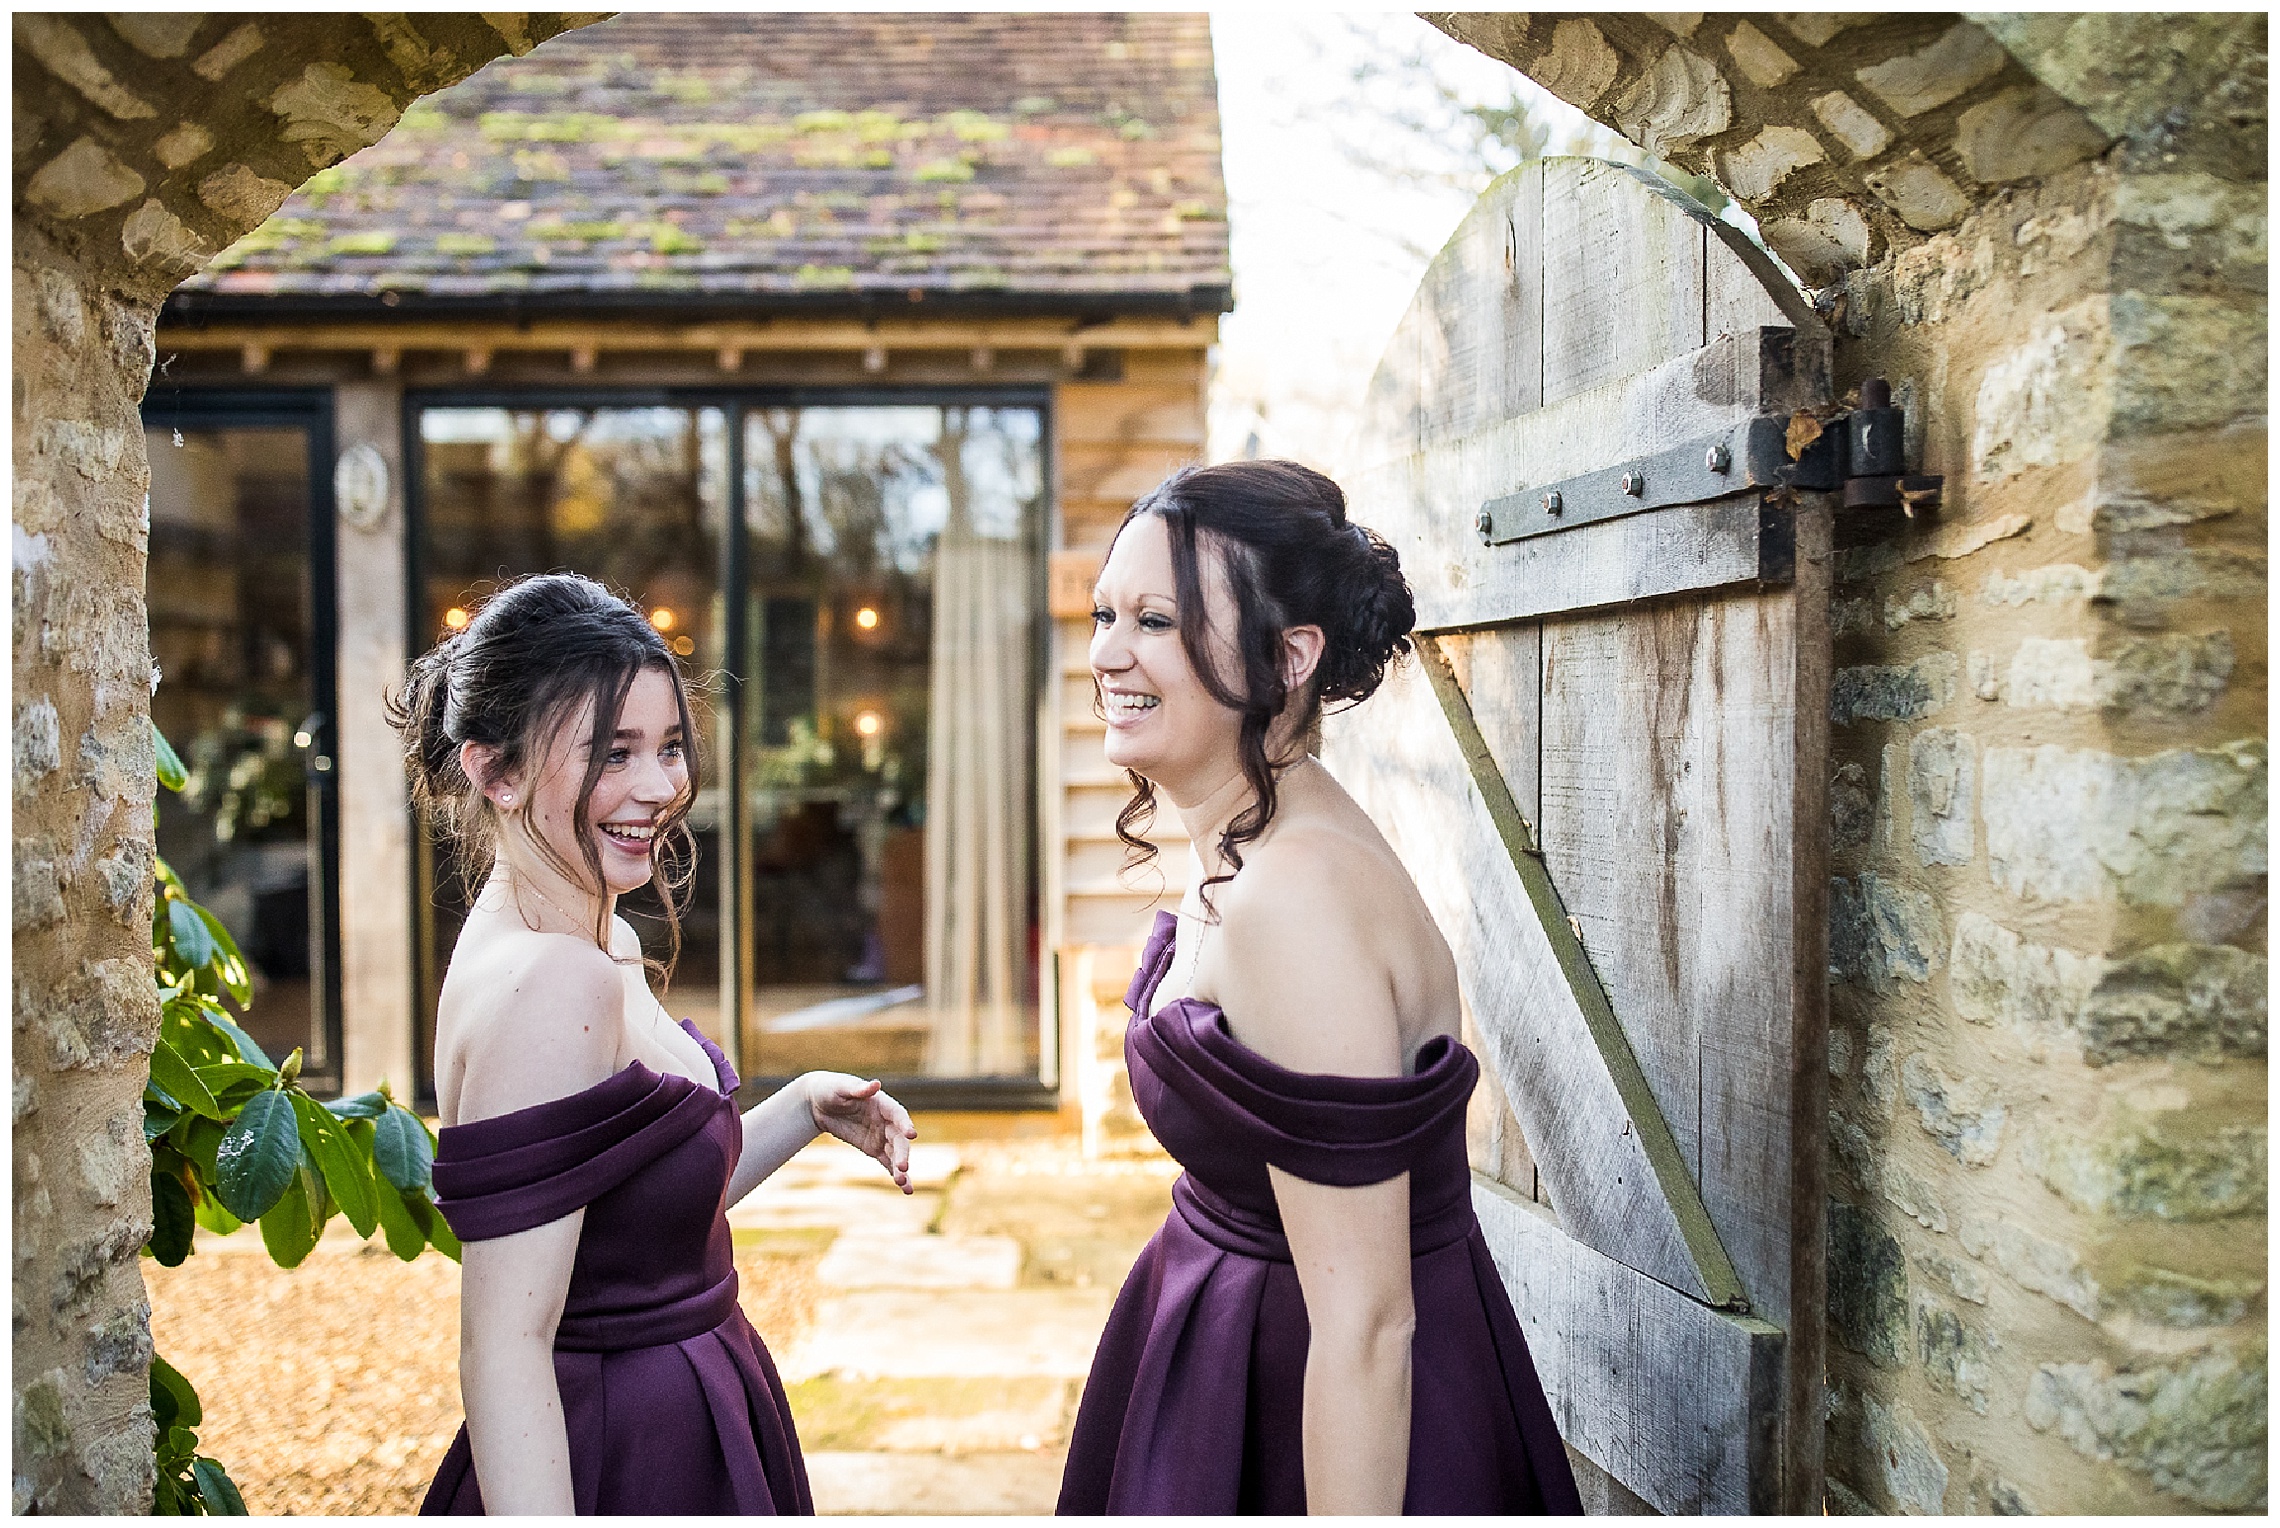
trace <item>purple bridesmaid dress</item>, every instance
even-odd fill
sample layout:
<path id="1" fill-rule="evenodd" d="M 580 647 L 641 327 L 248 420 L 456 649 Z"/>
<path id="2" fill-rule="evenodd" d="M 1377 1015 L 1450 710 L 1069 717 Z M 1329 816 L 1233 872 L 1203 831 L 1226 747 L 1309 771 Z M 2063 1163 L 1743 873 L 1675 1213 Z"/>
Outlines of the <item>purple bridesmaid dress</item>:
<path id="1" fill-rule="evenodd" d="M 1411 1077 L 1367 1078 L 1292 1073 L 1236 1041 L 1217 1007 L 1189 998 L 1147 1011 L 1172 954 L 1175 918 L 1161 912 L 1126 1000 L 1134 1012 L 1125 1044 L 1134 1099 L 1160 1141 L 1187 1170 L 1174 1186 L 1174 1208 L 1124 1284 L 1098 1348 L 1074 1428 L 1058 1509 L 1062 1514 L 1294 1514 L 1306 1511 L 1301 1416 L 1309 1322 L 1267 1174 L 1268 1163 L 1313 1183 L 1357 1187 L 1409 1172 L 1412 1217 L 1413 1391 L 1405 1511 L 1412 1514 L 1581 1513 L 1576 1486 L 1519 1327 L 1472 1211 L 1463 1117 L 1479 1068 L 1468 1049 L 1442 1036 L 1425 1043 Z"/>
<path id="2" fill-rule="evenodd" d="M 547 1223 L 582 1207 L 586 1212 L 553 1355 L 567 1431 L 575 1510 L 580 1514 L 812 1514 L 812 1501 L 786 1395 L 770 1356 L 740 1309 L 724 1193 L 743 1141 L 733 1071 L 721 1051 L 683 1020 L 714 1062 L 720 1091 L 634 1063 L 589 1089 L 529 1108 L 442 1130 L 433 1178 L 446 1219 L 463 1243 L 496 1238 Z M 423 1514 L 481 1514 L 484 1510 L 465 1425 L 461 1426 L 421 1507 Z"/>

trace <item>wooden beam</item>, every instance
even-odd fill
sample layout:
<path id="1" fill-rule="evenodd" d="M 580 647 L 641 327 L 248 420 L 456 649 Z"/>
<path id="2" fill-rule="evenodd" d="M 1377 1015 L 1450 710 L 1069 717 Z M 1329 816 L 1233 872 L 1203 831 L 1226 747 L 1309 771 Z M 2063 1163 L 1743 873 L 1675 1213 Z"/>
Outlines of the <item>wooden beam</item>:
<path id="1" fill-rule="evenodd" d="M 460 351 L 477 344 L 498 352 L 571 351 L 583 346 L 619 351 L 693 351 L 714 354 L 731 347 L 756 352 L 863 351 L 876 345 L 890 350 L 957 354 L 986 349 L 997 355 L 1018 351 L 1076 352 L 1081 363 L 1083 349 L 1201 351 L 1218 341 L 1218 321 L 1207 317 L 1184 323 L 1146 320 L 1116 321 L 1084 329 L 1078 343 L 1074 321 L 1021 319 L 917 321 L 748 320 L 682 324 L 539 319 L 524 327 L 508 323 L 442 320 L 263 323 L 240 321 L 200 324 L 166 323 L 161 336 L 170 350 L 234 351 L 254 342 L 274 349 Z"/>
<path id="2" fill-rule="evenodd" d="M 1533 829 L 1525 819 L 1499 771 L 1438 641 L 1428 635 L 1417 642 L 1421 665 L 1471 775 L 1472 782 L 1523 889 L 1540 938 L 1567 984 L 1569 997 L 1626 1112 L 1626 1134 L 1635 1137 L 1663 1193 L 1694 1266 L 1695 1279 L 1687 1284 L 1709 1303 L 1736 1309 L 1745 1306 L 1742 1284 L 1708 1214 L 1684 1158 L 1550 876 Z M 1591 1191 L 1591 1184 L 1566 1182 L 1555 1176 L 1550 1188 L 1555 1204 L 1567 1204 Z"/>
<path id="3" fill-rule="evenodd" d="M 1697 1515 L 1800 1511 L 1782 1503 L 1782 1397 L 1785 1333 L 1764 1320 L 1709 1308 L 1570 1238 L 1547 1212 L 1476 1172 L 1472 1198 L 1486 1243 L 1512 1301 L 1564 1441 L 1662 1513 Z M 1808 1427 L 1819 1428 L 1817 1407 L 1802 1414 Z"/>

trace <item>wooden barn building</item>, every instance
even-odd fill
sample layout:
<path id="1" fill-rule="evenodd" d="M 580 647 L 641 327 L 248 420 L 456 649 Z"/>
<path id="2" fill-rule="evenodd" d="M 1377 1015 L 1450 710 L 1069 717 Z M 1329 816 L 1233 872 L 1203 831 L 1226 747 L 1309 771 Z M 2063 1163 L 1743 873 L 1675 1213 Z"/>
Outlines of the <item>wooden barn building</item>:
<path id="1" fill-rule="evenodd" d="M 860 15 L 629 15 L 575 32 L 416 103 L 383 141 L 319 175 L 166 303 L 144 415 L 151 460 L 149 599 L 158 722 L 191 767 L 190 790 L 162 799 L 161 852 L 241 937 L 260 976 L 249 1027 L 331 1085 L 429 1090 L 433 1001 L 463 905 L 455 871 L 413 821 L 382 695 L 500 579 L 566 567 L 637 599 L 702 683 L 701 855 L 669 1010 L 695 1017 L 755 1080 L 825 1064 L 903 1079 L 937 1104 L 1074 1104 L 1091 1051 L 1096 972 L 1120 985 L 1151 898 L 1123 887 L 1111 822 L 1127 788 L 1102 762 L 1085 663 L 1091 576 L 1129 500 L 1202 450 L 1207 355 L 1232 294 L 1208 24 L 1200 15 Z"/>

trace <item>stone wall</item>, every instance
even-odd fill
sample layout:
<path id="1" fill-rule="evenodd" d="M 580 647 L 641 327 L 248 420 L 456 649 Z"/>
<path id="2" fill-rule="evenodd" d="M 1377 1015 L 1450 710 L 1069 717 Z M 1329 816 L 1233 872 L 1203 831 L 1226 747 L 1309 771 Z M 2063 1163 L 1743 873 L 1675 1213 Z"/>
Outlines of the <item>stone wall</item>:
<path id="1" fill-rule="evenodd" d="M 408 101 L 592 17 L 517 14 L 370 17 L 153 13 L 14 17 L 13 758 L 13 1509 L 19 1512 L 147 1511 L 151 1478 L 148 1309 L 136 1255 L 149 1230 L 148 1162 L 138 1105 L 158 1015 L 150 964 L 153 762 L 148 715 L 152 675 L 143 599 L 148 471 L 137 407 L 153 366 L 152 323 L 166 291 L 271 212 L 301 180 L 383 135 Z"/>
<path id="2" fill-rule="evenodd" d="M 1873 1512 L 2162 1512 L 2260 1509 L 2266 1502 L 2266 889 L 2265 18 L 2258 16 L 1583 17 L 1434 17 L 1658 153 L 1721 179 L 1808 282 L 1834 329 L 1839 390 L 1883 374 L 1908 409 L 1914 463 L 1947 479 L 1936 518 L 1857 517 L 1843 530 L 1833 609 L 1829 1466 L 1831 1510 Z"/>

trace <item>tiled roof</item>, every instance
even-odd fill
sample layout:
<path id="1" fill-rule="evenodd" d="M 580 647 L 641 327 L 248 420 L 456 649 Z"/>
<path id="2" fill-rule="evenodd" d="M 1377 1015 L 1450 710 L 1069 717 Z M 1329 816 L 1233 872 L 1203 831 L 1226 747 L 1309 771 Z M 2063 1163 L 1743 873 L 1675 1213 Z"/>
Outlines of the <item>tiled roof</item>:
<path id="1" fill-rule="evenodd" d="M 319 175 L 175 296 L 176 312 L 541 307 L 732 307 L 743 310 L 975 307 L 1046 311 L 1223 311 L 1229 304 L 1228 234 L 1214 71 L 1206 17 L 1181 14 L 631 13 L 560 37 L 417 103 L 387 138 Z"/>

